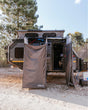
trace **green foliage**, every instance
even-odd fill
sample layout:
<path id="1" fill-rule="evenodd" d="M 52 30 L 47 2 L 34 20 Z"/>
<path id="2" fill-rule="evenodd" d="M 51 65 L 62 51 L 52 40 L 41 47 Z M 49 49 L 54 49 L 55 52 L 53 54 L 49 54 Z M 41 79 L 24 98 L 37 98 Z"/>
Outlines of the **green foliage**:
<path id="1" fill-rule="evenodd" d="M 0 8 L 5 16 L 4 17 L 3 21 L 5 21 L 4 24 L 1 24 L 0 27 L 1 30 L 6 30 L 12 37 L 16 35 L 16 31 L 18 30 L 22 30 L 25 29 L 23 30 L 32 29 L 37 29 L 39 28 L 36 24 L 38 16 L 37 14 L 36 16 L 37 6 L 36 6 L 37 4 L 35 0 L 0 0 Z"/>
<path id="2" fill-rule="evenodd" d="M 76 45 L 82 46 L 84 44 L 84 40 L 82 34 L 83 33 L 77 32 L 73 33 L 75 34 L 70 33 L 67 35 L 71 35 L 73 46 L 78 46 Z"/>
<path id="3" fill-rule="evenodd" d="M 2 21 L 0 24 L 0 51 L 1 55 L 3 53 L 5 55 L 5 51 L 4 48 L 10 44 L 12 40 L 12 39 L 17 38 L 17 30 L 21 30 L 34 29 L 39 29 L 42 27 L 38 27 L 36 24 L 37 22 L 37 18 L 39 17 L 36 13 L 37 9 L 37 5 L 36 0 L 0 0 L 0 10 L 2 10 L 2 12 L 3 16 L 0 16 L 0 18 Z M 2 59 L 5 59 L 5 57 L 4 55 L 4 58 Z M 1 58 L 3 55 L 0 56 Z"/>
<path id="4" fill-rule="evenodd" d="M 0 39 L 3 38 L 4 35 L 6 39 L 11 41 L 12 39 L 17 37 L 17 30 L 21 30 L 34 29 L 39 29 L 41 28 L 36 25 L 36 24 L 38 16 L 37 14 L 36 16 L 37 6 L 36 0 L 0 0 L 0 8 L 2 11 L 3 16 L 2 19 L 1 17 L 2 21 L 0 25 L 0 28 L 1 32 L 0 30 L 1 36 L 0 34 Z M 7 44 L 8 46 L 8 43 Z"/>
<path id="5" fill-rule="evenodd" d="M 85 43 L 83 38 L 82 33 L 78 32 L 73 33 L 75 34 L 71 33 L 67 34 L 70 35 L 72 40 L 72 46 L 74 50 L 78 53 L 81 51 L 84 46 Z"/>
<path id="6" fill-rule="evenodd" d="M 5 52 L 6 54 L 6 52 L 4 48 L 0 48 L 0 67 L 4 67 L 8 66 L 7 64 L 7 60 Z"/>
<path id="7" fill-rule="evenodd" d="M 86 40 L 86 43 L 88 43 L 88 37 Z"/>

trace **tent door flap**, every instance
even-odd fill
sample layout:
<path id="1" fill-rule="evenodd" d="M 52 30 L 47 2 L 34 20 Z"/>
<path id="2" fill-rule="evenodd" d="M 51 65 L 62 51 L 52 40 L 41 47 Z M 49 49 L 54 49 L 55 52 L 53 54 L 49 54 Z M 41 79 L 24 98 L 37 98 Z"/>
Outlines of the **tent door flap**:
<path id="1" fill-rule="evenodd" d="M 73 75 L 72 62 L 72 47 L 71 38 L 70 40 L 69 35 L 66 42 L 66 82 L 69 87 L 70 85 L 74 86 L 74 79 Z"/>
<path id="2" fill-rule="evenodd" d="M 46 43 L 45 45 L 37 46 L 36 46 L 25 44 L 24 47 L 24 59 L 23 74 L 23 88 L 45 88 L 46 84 Z"/>

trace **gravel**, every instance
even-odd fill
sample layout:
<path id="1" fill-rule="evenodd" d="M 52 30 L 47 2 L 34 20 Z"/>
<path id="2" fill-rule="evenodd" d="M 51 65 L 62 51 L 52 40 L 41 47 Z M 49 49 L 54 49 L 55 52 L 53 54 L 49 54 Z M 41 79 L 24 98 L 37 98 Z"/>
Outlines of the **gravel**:
<path id="1" fill-rule="evenodd" d="M 81 87 L 78 85 L 76 85 L 76 88 L 69 87 L 69 89 L 65 84 L 61 85 L 62 84 L 57 84 L 57 81 L 51 82 L 49 81 L 46 89 L 23 89 L 22 86 L 22 75 L 23 75 L 22 71 L 17 68 L 0 68 L 0 110 L 47 110 L 51 109 L 52 110 L 74 110 L 72 109 L 79 110 L 88 110 L 88 87 Z M 59 81 L 58 78 L 57 80 Z"/>

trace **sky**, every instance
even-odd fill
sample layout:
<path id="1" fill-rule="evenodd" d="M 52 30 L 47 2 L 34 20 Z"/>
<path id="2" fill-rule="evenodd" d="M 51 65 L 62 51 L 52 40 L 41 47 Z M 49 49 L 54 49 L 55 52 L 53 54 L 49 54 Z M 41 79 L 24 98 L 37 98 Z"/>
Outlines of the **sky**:
<path id="1" fill-rule="evenodd" d="M 80 32 L 82 33 L 84 38 L 88 38 L 88 0 L 36 0 L 37 2 L 37 4 L 38 8 L 37 13 L 39 16 L 37 24 L 40 26 L 40 25 L 44 25 L 43 26 L 42 30 L 65 30 L 65 32 L 64 36 L 65 36 L 69 33 Z M 1 15 L 1 10 L 0 13 Z"/>
<path id="2" fill-rule="evenodd" d="M 40 26 L 41 25 L 43 25 L 43 29 L 41 30 L 65 30 L 65 32 L 64 36 L 65 36 L 69 33 L 80 32 L 82 33 L 84 38 L 88 38 L 88 0 L 37 0 L 37 4 L 38 8 L 37 14 L 39 15 L 38 22 L 37 24 Z"/>

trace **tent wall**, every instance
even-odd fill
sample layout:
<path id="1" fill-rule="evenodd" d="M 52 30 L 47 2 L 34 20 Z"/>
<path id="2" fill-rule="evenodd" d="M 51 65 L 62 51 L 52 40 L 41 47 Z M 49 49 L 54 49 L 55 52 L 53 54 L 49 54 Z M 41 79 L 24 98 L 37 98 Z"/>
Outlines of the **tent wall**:
<path id="1" fill-rule="evenodd" d="M 74 86 L 74 80 L 73 73 L 72 60 L 72 44 L 70 38 L 67 38 L 66 52 L 66 82 L 68 86 L 70 85 Z"/>
<path id="2" fill-rule="evenodd" d="M 46 45 L 36 46 L 29 45 L 25 44 L 24 47 L 24 59 L 23 74 L 23 87 L 26 88 L 45 88 L 46 82 Z"/>

